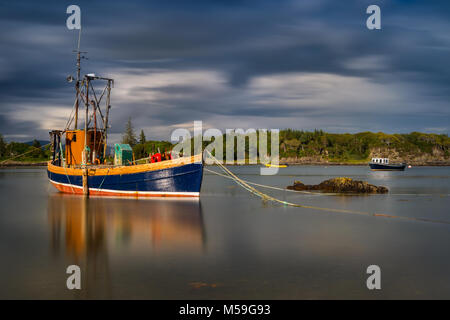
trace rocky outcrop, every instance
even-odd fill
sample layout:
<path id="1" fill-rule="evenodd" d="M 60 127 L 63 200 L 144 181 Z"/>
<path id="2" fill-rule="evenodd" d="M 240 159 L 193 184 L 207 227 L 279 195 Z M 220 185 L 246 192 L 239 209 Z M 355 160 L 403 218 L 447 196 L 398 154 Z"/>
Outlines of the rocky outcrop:
<path id="1" fill-rule="evenodd" d="M 293 185 L 286 188 L 297 191 L 320 191 L 336 193 L 388 193 L 388 188 L 381 186 L 376 186 L 364 181 L 354 180 L 350 178 L 346 177 L 339 177 L 327 180 L 326 180 L 317 185 L 306 185 L 299 181 L 295 181 Z"/>

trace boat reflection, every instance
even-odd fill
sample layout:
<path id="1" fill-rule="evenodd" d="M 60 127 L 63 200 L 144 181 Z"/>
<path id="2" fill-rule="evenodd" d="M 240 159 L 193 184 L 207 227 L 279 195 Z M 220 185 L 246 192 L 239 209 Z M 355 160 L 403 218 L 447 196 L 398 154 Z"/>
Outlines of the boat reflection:
<path id="1" fill-rule="evenodd" d="M 176 253 L 180 255 L 194 255 L 203 254 L 206 247 L 206 240 L 200 200 L 180 199 L 157 199 L 142 200 L 107 198 L 92 198 L 86 199 L 80 196 L 55 193 L 48 196 L 48 220 L 50 228 L 51 251 L 54 257 L 64 259 L 66 264 L 78 264 L 84 272 L 89 293 L 98 295 L 97 289 L 106 290 L 104 297 L 110 296 L 110 284 L 109 257 L 130 259 L 134 256 L 140 256 L 151 255 L 155 257 Z"/>
<path id="2" fill-rule="evenodd" d="M 79 259 L 86 254 L 95 254 L 99 251 L 107 249 L 108 245 L 131 247 L 135 246 L 144 248 L 150 245 L 152 249 L 161 252 L 173 250 L 182 251 L 200 251 L 204 250 L 206 243 L 200 200 L 157 200 L 153 199 L 147 200 L 114 199 L 110 198 L 95 198 L 85 199 L 81 197 L 56 193 L 49 196 L 48 215 L 51 231 L 52 250 L 56 255 L 60 250 L 62 233 L 64 237 L 64 252 L 75 259 Z"/>

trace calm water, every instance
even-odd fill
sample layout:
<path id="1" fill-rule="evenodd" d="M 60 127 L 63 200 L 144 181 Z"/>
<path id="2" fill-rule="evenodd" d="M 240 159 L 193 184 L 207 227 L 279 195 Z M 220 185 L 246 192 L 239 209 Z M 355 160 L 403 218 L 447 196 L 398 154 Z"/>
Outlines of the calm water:
<path id="1" fill-rule="evenodd" d="M 88 199 L 57 193 L 47 181 L 45 168 L 0 170 L 0 276 L 0 298 L 76 299 L 82 298 L 185 299 L 269 299 L 436 298 L 450 298 L 450 224 L 434 223 L 321 211 L 265 203 L 228 180 L 206 172 L 200 200 L 148 200 L 97 198 Z M 340 196 L 310 195 L 265 189 L 266 193 L 291 202 L 331 208 L 338 208 L 450 221 L 450 169 L 442 167 L 416 167 L 403 172 L 370 172 L 367 167 L 347 166 L 294 166 L 284 169 L 276 176 L 260 176 L 258 167 L 243 166 L 230 168 L 244 179 L 260 183 L 283 187 L 298 179 L 306 183 L 318 183 L 331 177 L 346 176 L 389 187 L 390 195 Z M 66 289 L 66 266 L 78 264 L 82 271 L 82 291 L 73 292 Z M 366 289 L 366 267 L 372 264 L 380 265 L 382 272 L 382 289 L 376 292 Z"/>

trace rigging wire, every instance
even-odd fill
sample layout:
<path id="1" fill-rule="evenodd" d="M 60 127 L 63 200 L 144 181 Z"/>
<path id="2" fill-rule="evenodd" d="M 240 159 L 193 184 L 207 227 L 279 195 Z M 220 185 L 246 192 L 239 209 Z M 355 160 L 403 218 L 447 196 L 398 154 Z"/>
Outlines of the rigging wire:
<path id="1" fill-rule="evenodd" d="M 33 149 L 34 147 L 34 149 L 12 157 L 4 160 L 0 162 L 0 164 L 5 163 L 5 162 L 16 158 L 24 155 L 35 151 L 47 146 L 51 144 L 51 143 L 52 142 L 48 143 L 42 146 L 38 147 L 31 146 Z"/>

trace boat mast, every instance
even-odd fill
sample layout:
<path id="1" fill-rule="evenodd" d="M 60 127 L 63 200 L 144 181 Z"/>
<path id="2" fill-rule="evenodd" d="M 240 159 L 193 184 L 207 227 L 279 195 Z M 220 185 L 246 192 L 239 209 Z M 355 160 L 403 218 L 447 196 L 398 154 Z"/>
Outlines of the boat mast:
<path id="1" fill-rule="evenodd" d="M 88 123 L 89 117 L 88 113 L 89 107 L 89 87 L 90 81 L 89 77 L 86 77 L 85 75 L 86 86 L 85 91 L 86 89 L 85 96 L 86 96 L 85 105 L 86 110 L 85 111 L 85 119 L 84 138 L 84 147 L 83 151 L 85 156 L 85 163 L 86 165 L 88 161 L 87 156 L 88 158 L 87 147 L 87 143 L 88 127 Z"/>
<path id="2" fill-rule="evenodd" d="M 104 126 L 104 151 L 103 155 L 106 160 L 107 142 L 107 133 L 108 125 L 109 111 L 111 107 L 110 104 L 111 82 L 112 84 L 113 80 L 109 79 L 108 78 L 107 89 L 106 112 L 106 114 Z"/>
<path id="3" fill-rule="evenodd" d="M 75 87 L 76 91 L 75 111 L 74 120 L 74 130 L 78 130 L 80 98 L 85 105 L 84 142 L 84 148 L 82 152 L 84 159 L 84 164 L 88 164 L 88 135 L 89 113 L 89 105 L 92 104 L 94 121 L 94 153 L 95 155 L 97 141 L 96 137 L 97 129 L 96 112 L 98 107 L 104 125 L 103 132 L 103 139 L 104 143 L 103 156 L 106 157 L 107 145 L 107 137 L 109 113 L 111 107 L 110 100 L 111 87 L 114 83 L 113 79 L 95 76 L 95 74 L 87 74 L 81 80 L 81 59 L 87 59 L 82 54 L 87 52 L 80 51 L 81 35 L 81 28 L 80 28 L 78 37 L 77 50 L 73 50 L 77 55 L 77 71 Z M 91 84 L 91 80 L 104 80 L 108 82 L 99 99 L 97 99 L 95 91 Z M 103 95 L 106 91 L 106 116 L 104 119 L 101 112 L 100 105 Z M 90 86 L 92 87 L 93 97 L 94 100 L 90 101 L 89 94 Z"/>
<path id="4" fill-rule="evenodd" d="M 88 53 L 80 51 L 81 33 L 81 28 L 80 26 L 79 32 L 77 50 L 73 50 L 76 52 L 77 56 L 77 74 L 75 87 L 76 91 L 75 111 L 75 115 L 74 128 L 76 131 L 78 128 L 78 118 L 79 102 L 80 90 L 80 86 L 81 78 L 80 80 L 81 66 L 81 58 L 85 58 L 81 56 L 81 53 Z"/>
<path id="5" fill-rule="evenodd" d="M 79 83 L 80 79 L 81 63 L 80 47 L 81 33 L 81 27 L 80 27 L 78 40 L 77 55 L 77 75 L 75 87 L 76 87 L 76 93 L 75 112 L 75 120 L 74 129 L 77 130 L 78 124 L 78 111 L 79 103 L 78 105 L 79 91 Z"/>

